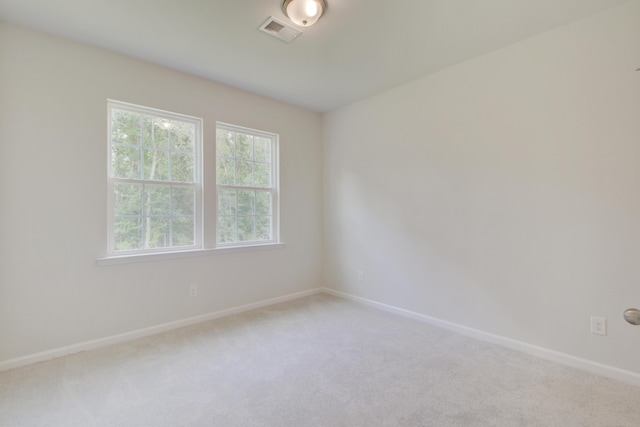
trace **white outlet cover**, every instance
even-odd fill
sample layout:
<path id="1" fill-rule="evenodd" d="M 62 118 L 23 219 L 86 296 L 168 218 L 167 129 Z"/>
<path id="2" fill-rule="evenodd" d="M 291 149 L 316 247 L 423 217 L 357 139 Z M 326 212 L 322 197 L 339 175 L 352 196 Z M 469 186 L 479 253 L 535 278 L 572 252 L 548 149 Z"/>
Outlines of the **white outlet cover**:
<path id="1" fill-rule="evenodd" d="M 606 318 L 597 317 L 595 316 L 591 316 L 591 333 L 606 336 L 607 334 L 607 322 Z"/>

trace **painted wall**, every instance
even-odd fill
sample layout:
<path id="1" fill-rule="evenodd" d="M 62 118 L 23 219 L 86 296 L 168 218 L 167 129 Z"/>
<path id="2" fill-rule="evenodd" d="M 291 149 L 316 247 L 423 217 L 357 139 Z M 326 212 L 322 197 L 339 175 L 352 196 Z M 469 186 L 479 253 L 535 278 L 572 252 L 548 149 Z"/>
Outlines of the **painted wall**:
<path id="1" fill-rule="evenodd" d="M 321 276 L 321 115 L 207 81 L 111 53 L 0 23 L 0 362 L 40 352 L 317 287 Z M 284 249 L 208 256 L 167 261 L 98 267 L 95 260 L 106 255 L 107 97 L 204 118 L 205 179 L 214 175 L 215 121 L 221 121 L 280 134 L 281 202 L 281 236 L 286 245 Z M 207 186 L 205 224 L 210 240 L 214 240 L 214 186 Z M 188 287 L 192 283 L 199 285 L 198 298 L 188 298 Z"/>
<path id="2" fill-rule="evenodd" d="M 327 285 L 335 289 L 494 334 L 640 373 L 640 329 L 623 322 L 622 311 L 631 306 L 640 307 L 640 72 L 635 71 L 640 65 L 640 1 L 633 2 L 431 75 L 401 87 L 326 114 L 324 128 Z M 608 318 L 609 334 L 605 337 L 590 334 L 590 315 Z M 357 281 L 357 270 L 364 270 L 364 282 Z"/>

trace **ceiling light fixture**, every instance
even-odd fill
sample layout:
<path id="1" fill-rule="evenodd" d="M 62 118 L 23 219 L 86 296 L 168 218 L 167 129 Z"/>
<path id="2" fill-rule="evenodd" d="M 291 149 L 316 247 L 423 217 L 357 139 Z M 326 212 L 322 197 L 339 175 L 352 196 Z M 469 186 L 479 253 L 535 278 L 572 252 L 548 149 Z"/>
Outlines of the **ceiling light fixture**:
<path id="1" fill-rule="evenodd" d="M 282 8 L 286 16 L 287 16 L 297 25 L 303 27 L 308 27 L 316 23 L 321 16 L 323 15 L 327 8 L 327 4 L 325 0 L 283 0 Z"/>

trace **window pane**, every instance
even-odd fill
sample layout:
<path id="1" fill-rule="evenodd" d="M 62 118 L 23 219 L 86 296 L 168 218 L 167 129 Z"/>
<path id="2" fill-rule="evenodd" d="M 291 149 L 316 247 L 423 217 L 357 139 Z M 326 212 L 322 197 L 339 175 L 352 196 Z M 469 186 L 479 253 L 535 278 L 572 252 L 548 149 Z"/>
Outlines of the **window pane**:
<path id="1" fill-rule="evenodd" d="M 145 248 L 161 248 L 170 246 L 170 223 L 169 218 L 163 217 L 145 217 Z"/>
<path id="2" fill-rule="evenodd" d="M 254 185 L 257 187 L 271 187 L 271 165 L 264 163 L 254 163 L 254 168 L 255 180 Z"/>
<path id="3" fill-rule="evenodd" d="M 240 133 L 237 133 L 236 158 L 241 159 L 249 160 L 253 160 L 253 136 Z"/>
<path id="4" fill-rule="evenodd" d="M 115 201 L 114 211 L 116 216 L 135 215 L 140 216 L 142 212 L 142 185 L 138 184 L 126 184 L 118 183 L 114 185 L 114 203 Z"/>
<path id="5" fill-rule="evenodd" d="M 271 220 L 272 216 L 257 216 L 256 219 L 256 240 L 272 240 Z"/>
<path id="6" fill-rule="evenodd" d="M 218 192 L 218 215 L 235 215 L 237 211 L 236 202 L 236 190 L 229 190 L 220 189 Z"/>
<path id="7" fill-rule="evenodd" d="M 176 121 L 169 121 L 170 125 L 170 146 L 171 150 L 192 152 L 194 151 L 195 131 L 195 124 Z"/>
<path id="8" fill-rule="evenodd" d="M 173 202 L 173 215 L 186 215 L 190 216 L 194 215 L 195 209 L 195 199 L 196 195 L 195 193 L 195 189 L 191 187 L 186 187 L 174 186 L 173 189 L 172 204 Z"/>
<path id="9" fill-rule="evenodd" d="M 122 110 L 112 109 L 112 116 L 111 137 L 113 142 L 116 142 L 133 145 L 140 145 L 141 141 L 141 124 L 140 115 L 138 114 Z"/>
<path id="10" fill-rule="evenodd" d="M 254 215 L 254 191 L 250 190 L 238 190 L 238 215 Z"/>
<path id="11" fill-rule="evenodd" d="M 256 137 L 254 145 L 254 160 L 258 162 L 266 162 L 271 163 L 271 140 L 267 138 Z"/>
<path id="12" fill-rule="evenodd" d="M 241 186 L 253 186 L 252 177 L 252 163 L 245 161 L 236 161 L 236 185 Z"/>
<path id="13" fill-rule="evenodd" d="M 135 218 L 116 218 L 114 224 L 114 248 L 116 251 L 127 250 L 142 249 L 142 229 L 140 216 Z"/>
<path id="14" fill-rule="evenodd" d="M 153 180 L 169 180 L 169 172 L 168 151 L 161 151 L 150 149 L 144 149 L 144 163 L 145 161 L 144 174 L 144 179 Z"/>
<path id="15" fill-rule="evenodd" d="M 141 175 L 140 164 L 140 149 L 138 148 L 113 144 L 112 147 L 112 172 L 114 177 L 132 179 L 140 179 Z"/>
<path id="16" fill-rule="evenodd" d="M 170 185 L 145 185 L 144 195 L 145 215 L 164 215 L 169 216 L 171 212 L 170 209 Z"/>
<path id="17" fill-rule="evenodd" d="M 171 157 L 172 163 L 171 167 L 172 171 L 171 180 L 175 182 L 194 182 L 194 155 L 188 154 L 172 153 Z"/>
<path id="18" fill-rule="evenodd" d="M 173 246 L 192 246 L 195 244 L 194 233 L 195 230 L 194 225 L 194 221 L 193 217 L 174 217 L 172 220 Z"/>
<path id="19" fill-rule="evenodd" d="M 235 133 L 233 132 L 222 130 L 218 130 L 217 133 L 216 152 L 216 156 L 218 159 L 222 157 L 233 158 L 235 157 L 235 149 L 234 145 Z"/>
<path id="20" fill-rule="evenodd" d="M 235 161 L 231 159 L 220 159 L 220 157 L 217 161 L 216 170 L 216 177 L 218 185 L 234 185 L 234 179 Z"/>
<path id="21" fill-rule="evenodd" d="M 163 149 L 169 149 L 169 132 L 170 122 L 164 119 L 145 116 L 144 123 L 145 124 L 144 145 L 150 147 L 155 147 Z"/>
<path id="22" fill-rule="evenodd" d="M 251 241 L 255 240 L 254 235 L 254 216 L 238 216 L 238 241 Z"/>
<path id="23" fill-rule="evenodd" d="M 235 216 L 219 216 L 218 221 L 218 241 L 222 243 L 227 243 L 236 242 L 236 227 L 237 225 Z"/>
<path id="24" fill-rule="evenodd" d="M 258 241 L 274 241 L 273 223 L 277 220 L 273 216 L 276 209 L 274 195 L 277 191 L 275 187 L 275 152 L 277 148 L 277 137 L 229 125 L 221 125 L 216 134 L 217 206 L 218 243 L 234 243 L 239 242 L 248 243 Z"/>
<path id="25" fill-rule="evenodd" d="M 256 191 L 256 204 L 255 210 L 257 215 L 271 215 L 271 193 L 267 191 Z"/>

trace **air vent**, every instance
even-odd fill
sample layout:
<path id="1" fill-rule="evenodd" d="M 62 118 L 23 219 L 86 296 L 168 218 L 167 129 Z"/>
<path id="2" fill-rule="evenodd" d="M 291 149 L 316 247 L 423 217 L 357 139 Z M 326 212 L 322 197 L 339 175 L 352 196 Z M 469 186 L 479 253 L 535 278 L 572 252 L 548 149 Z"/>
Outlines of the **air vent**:
<path id="1" fill-rule="evenodd" d="M 278 33 L 285 28 L 285 26 L 273 20 L 271 20 L 264 28 L 266 31 L 274 33 Z"/>
<path id="2" fill-rule="evenodd" d="M 273 17 L 269 17 L 259 28 L 260 30 L 285 42 L 289 43 L 298 37 L 302 32 L 278 20 Z"/>

